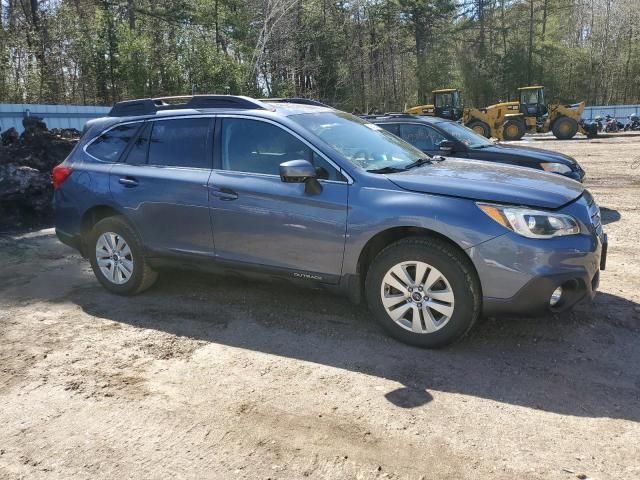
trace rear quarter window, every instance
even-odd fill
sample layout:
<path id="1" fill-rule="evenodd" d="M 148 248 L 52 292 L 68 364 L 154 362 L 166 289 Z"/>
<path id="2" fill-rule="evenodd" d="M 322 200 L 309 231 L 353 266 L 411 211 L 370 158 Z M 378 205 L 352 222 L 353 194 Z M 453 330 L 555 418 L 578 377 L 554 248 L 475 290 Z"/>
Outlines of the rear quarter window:
<path id="1" fill-rule="evenodd" d="M 125 161 L 129 164 L 138 165 L 142 165 L 147 163 L 147 156 L 149 148 L 149 137 L 152 125 L 149 121 L 143 128 L 139 135 L 133 141 Z"/>
<path id="2" fill-rule="evenodd" d="M 400 136 L 400 131 L 399 124 L 385 124 L 383 123 L 378 125 L 387 131 L 397 136 Z"/>
<path id="3" fill-rule="evenodd" d="M 90 143 L 86 148 L 86 152 L 92 156 L 102 161 L 109 162 L 117 162 L 121 156 L 129 142 L 135 135 L 141 123 L 134 123 L 132 124 L 120 125 L 113 128 L 102 134 Z"/>

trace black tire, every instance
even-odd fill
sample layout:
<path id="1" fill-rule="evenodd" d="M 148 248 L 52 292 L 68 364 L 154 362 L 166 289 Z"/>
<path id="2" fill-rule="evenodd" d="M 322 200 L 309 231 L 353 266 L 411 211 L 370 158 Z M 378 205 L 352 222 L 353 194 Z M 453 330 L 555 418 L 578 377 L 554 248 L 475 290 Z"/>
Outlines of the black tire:
<path id="1" fill-rule="evenodd" d="M 437 348 L 453 343 L 467 334 L 479 318 L 481 310 L 481 290 L 478 278 L 469 260 L 459 250 L 442 240 L 430 237 L 412 237 L 395 242 L 384 249 L 376 256 L 367 272 L 365 283 L 365 292 L 369 308 L 382 327 L 393 337 L 407 344 L 427 348 Z M 440 271 L 447 280 L 455 297 L 453 312 L 448 321 L 439 329 L 430 333 L 416 333 L 401 326 L 389 316 L 383 304 L 381 292 L 385 276 L 392 268 L 400 263 L 413 261 L 424 262 Z"/>
<path id="2" fill-rule="evenodd" d="M 503 128 L 503 140 L 510 141 L 516 141 L 521 139 L 524 135 L 526 130 L 523 122 L 519 119 L 509 119 L 504 122 Z"/>
<path id="3" fill-rule="evenodd" d="M 575 119 L 563 116 L 554 121 L 552 128 L 552 131 L 555 137 L 561 140 L 571 139 L 576 135 L 578 127 L 578 123 Z"/>
<path id="4" fill-rule="evenodd" d="M 484 136 L 487 138 L 491 138 L 491 130 L 488 124 L 480 120 L 471 120 L 466 126 L 471 129 Z"/>
<path id="5" fill-rule="evenodd" d="M 122 217 L 115 216 L 103 219 L 96 223 L 87 237 L 85 246 L 94 274 L 103 287 L 113 293 L 121 295 L 133 295 L 141 292 L 151 287 L 156 280 L 158 275 L 156 271 L 152 270 L 147 263 L 138 235 Z M 98 264 L 96 249 L 98 239 L 106 232 L 111 232 L 124 239 L 131 252 L 130 259 L 133 265 L 132 274 L 124 283 L 117 284 L 105 276 Z"/>

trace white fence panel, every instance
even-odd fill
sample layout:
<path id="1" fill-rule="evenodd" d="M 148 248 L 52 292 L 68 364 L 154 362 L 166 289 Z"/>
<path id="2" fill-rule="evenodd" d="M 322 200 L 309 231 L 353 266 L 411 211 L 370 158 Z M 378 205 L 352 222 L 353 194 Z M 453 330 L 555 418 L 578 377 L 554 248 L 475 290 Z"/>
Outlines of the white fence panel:
<path id="1" fill-rule="evenodd" d="M 586 106 L 582 117 L 587 120 L 591 120 L 598 115 L 604 118 L 608 114 L 625 124 L 630 114 L 635 114 L 640 115 L 640 105 L 612 105 L 610 106 Z"/>
<path id="2" fill-rule="evenodd" d="M 33 116 L 42 117 L 49 128 L 73 128 L 81 130 L 85 122 L 91 119 L 104 116 L 109 112 L 110 107 L 70 105 L 50 105 L 28 104 L 0 104 L 0 131 L 4 131 L 12 127 L 16 128 L 20 133 L 24 130 L 22 124 L 22 119 L 26 116 Z"/>

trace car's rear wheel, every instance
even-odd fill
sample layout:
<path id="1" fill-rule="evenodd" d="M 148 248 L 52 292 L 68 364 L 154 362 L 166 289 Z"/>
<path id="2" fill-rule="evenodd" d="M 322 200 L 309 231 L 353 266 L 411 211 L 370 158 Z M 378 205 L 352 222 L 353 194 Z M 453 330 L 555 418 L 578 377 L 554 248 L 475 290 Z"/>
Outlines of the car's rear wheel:
<path id="1" fill-rule="evenodd" d="M 150 287 L 156 281 L 157 273 L 149 267 L 137 236 L 128 223 L 119 217 L 110 217 L 97 222 L 89 234 L 88 243 L 86 248 L 94 274 L 100 283 L 108 290 L 114 293 L 124 295 L 132 295 L 140 292 Z"/>
<path id="2" fill-rule="evenodd" d="M 480 287 L 475 273 L 469 263 L 456 248 L 437 238 L 409 238 L 397 242 L 382 250 L 373 261 L 367 274 L 365 288 L 369 307 L 385 330 L 399 340 L 412 345 L 431 348 L 439 347 L 452 343 L 466 334 L 478 319 L 481 305 Z"/>

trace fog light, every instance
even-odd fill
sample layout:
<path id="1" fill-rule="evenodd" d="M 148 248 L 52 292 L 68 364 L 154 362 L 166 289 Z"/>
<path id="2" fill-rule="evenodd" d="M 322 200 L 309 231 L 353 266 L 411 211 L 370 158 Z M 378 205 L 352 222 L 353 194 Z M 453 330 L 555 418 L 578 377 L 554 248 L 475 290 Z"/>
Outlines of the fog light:
<path id="1" fill-rule="evenodd" d="M 563 290 L 561 286 L 555 289 L 551 295 L 549 303 L 551 307 L 555 306 L 560 300 L 562 296 L 563 292 Z"/>

